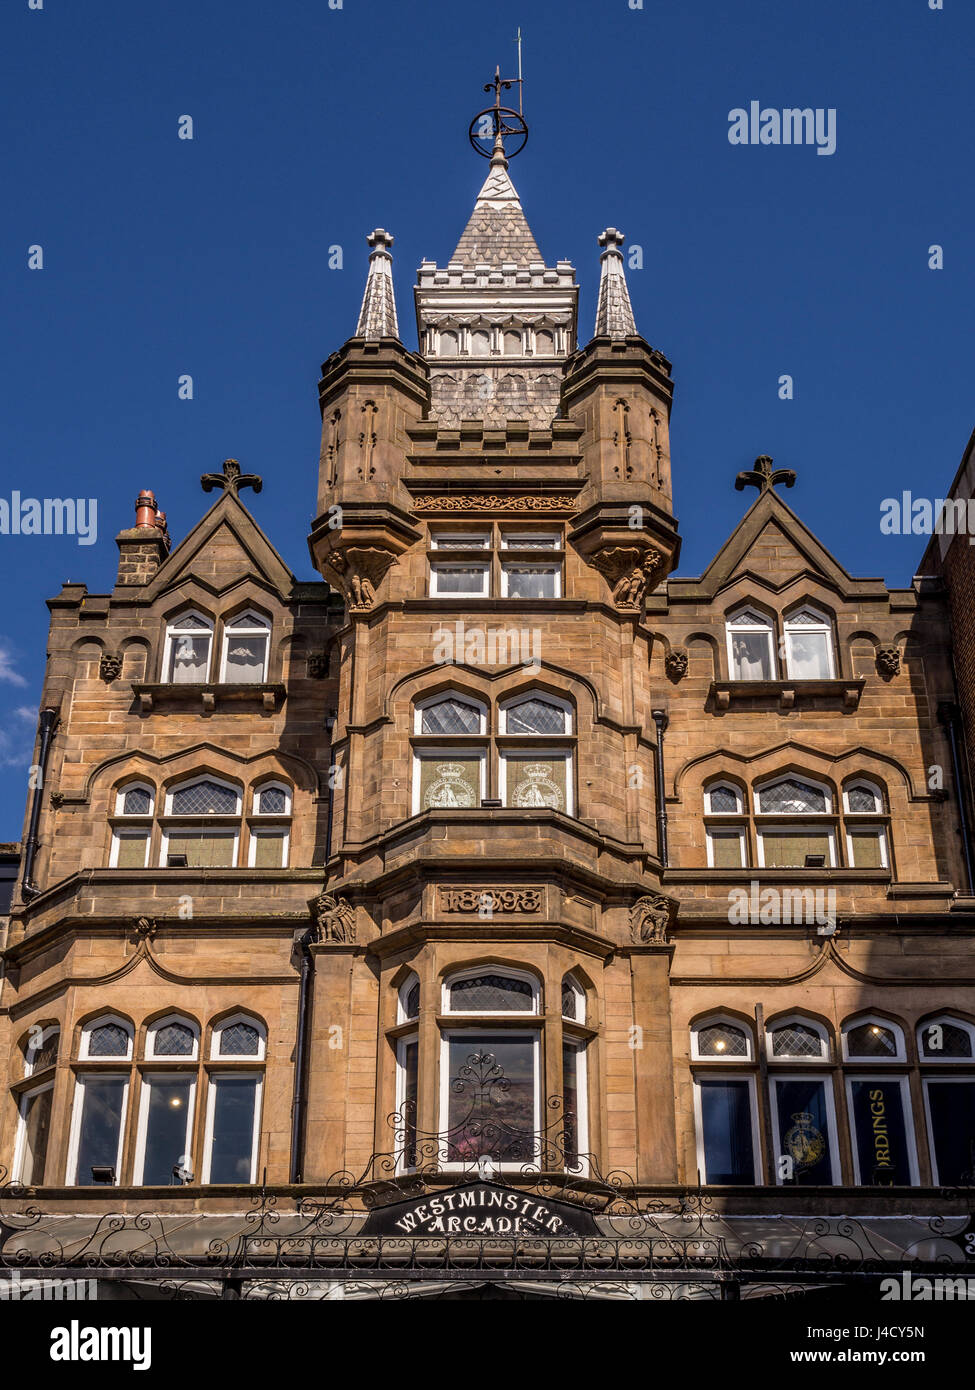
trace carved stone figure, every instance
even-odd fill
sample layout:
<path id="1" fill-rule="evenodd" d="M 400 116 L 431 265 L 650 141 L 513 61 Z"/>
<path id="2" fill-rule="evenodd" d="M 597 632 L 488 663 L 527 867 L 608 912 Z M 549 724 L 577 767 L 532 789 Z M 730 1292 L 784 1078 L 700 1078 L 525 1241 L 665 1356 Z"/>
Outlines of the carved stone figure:
<path id="1" fill-rule="evenodd" d="M 672 681 L 677 682 L 686 675 L 688 668 L 688 654 L 685 647 L 675 647 L 666 654 L 664 662 L 666 674 Z"/>
<path id="2" fill-rule="evenodd" d="M 315 920 L 318 940 L 322 942 L 336 942 L 344 944 L 355 944 L 357 936 L 354 908 L 342 897 L 337 898 L 323 892 L 313 901 L 313 915 Z"/>
<path id="3" fill-rule="evenodd" d="M 662 894 L 643 896 L 630 909 L 630 930 L 633 941 L 645 944 L 668 944 L 668 929 L 676 918 L 680 904 Z"/>
<path id="4" fill-rule="evenodd" d="M 111 683 L 120 676 L 122 667 L 122 655 L 103 653 L 100 658 L 99 667 L 99 675 L 104 682 Z"/>
<path id="5" fill-rule="evenodd" d="M 664 556 L 654 547 L 614 546 L 598 552 L 593 556 L 592 562 L 595 568 L 604 574 L 613 587 L 612 598 L 617 607 L 637 611 L 641 608 L 646 591 L 652 577 L 659 571 Z"/>
<path id="6" fill-rule="evenodd" d="M 878 648 L 876 652 L 876 663 L 878 671 L 882 676 L 893 677 L 899 674 L 901 667 L 901 660 L 899 648 L 890 644 Z"/>

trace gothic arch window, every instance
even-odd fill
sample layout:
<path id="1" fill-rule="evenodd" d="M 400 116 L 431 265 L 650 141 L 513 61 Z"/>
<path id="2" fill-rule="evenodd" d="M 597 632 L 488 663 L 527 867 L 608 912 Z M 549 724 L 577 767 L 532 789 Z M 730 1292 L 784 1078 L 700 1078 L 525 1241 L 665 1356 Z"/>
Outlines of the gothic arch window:
<path id="1" fill-rule="evenodd" d="M 263 1060 L 265 1056 L 266 1040 L 266 1030 L 259 1020 L 247 1013 L 236 1013 L 219 1021 L 212 1029 L 210 1053 L 212 1059 L 223 1061 L 244 1059 Z"/>
<path id="2" fill-rule="evenodd" d="M 907 1059 L 903 1029 L 889 1019 L 873 1015 L 860 1015 L 845 1022 L 842 1029 L 844 1069 L 853 1153 L 854 1180 L 862 1185 L 912 1185 L 919 1181 L 908 1076 L 904 1068 Z"/>
<path id="3" fill-rule="evenodd" d="M 942 1063 L 972 1063 L 975 1058 L 975 1027 L 970 1023 L 950 1015 L 940 1015 L 920 1023 L 917 1031 L 919 1056 L 923 1062 Z"/>
<path id="4" fill-rule="evenodd" d="M 483 329 L 474 329 L 471 334 L 471 356 L 484 357 L 490 355 L 490 333 Z"/>
<path id="5" fill-rule="evenodd" d="M 170 1014 L 153 1022 L 147 1030 L 145 1053 L 147 1060 L 175 1059 L 196 1060 L 199 1054 L 199 1029 L 191 1019 L 179 1014 Z"/>
<path id="6" fill-rule="evenodd" d="M 793 1015 L 778 1019 L 767 1029 L 767 1053 L 770 1062 L 791 1061 L 829 1061 L 829 1042 L 824 1025 L 800 1015 Z"/>
<path id="7" fill-rule="evenodd" d="M 420 999 L 420 982 L 415 973 L 411 973 L 401 985 L 398 992 L 398 1006 L 397 1017 L 400 1024 L 414 1021 L 419 1017 Z"/>
<path id="8" fill-rule="evenodd" d="M 758 610 L 746 606 L 729 615 L 726 622 L 726 634 L 730 679 L 735 680 L 774 680 L 776 676 L 772 620 Z"/>
<path id="9" fill-rule="evenodd" d="M 293 795 L 292 788 L 282 781 L 266 781 L 254 788 L 249 831 L 248 866 L 262 868 L 282 868 L 288 865 Z"/>
<path id="10" fill-rule="evenodd" d="M 814 679 L 832 679 L 835 675 L 835 665 L 832 621 L 827 615 L 812 606 L 805 605 L 785 617 L 784 625 L 786 666 L 788 677 L 793 680 Z"/>
<path id="11" fill-rule="evenodd" d="M 709 867 L 732 869 L 745 867 L 747 863 L 747 819 L 744 813 L 744 797 L 741 789 L 733 783 L 726 781 L 715 781 L 704 788 L 707 861 Z"/>
<path id="12" fill-rule="evenodd" d="M 223 1017 L 213 1025 L 210 1041 L 210 1059 L 225 1066 L 210 1071 L 208 1076 L 202 1172 L 203 1183 L 251 1183 L 256 1182 L 267 1035 L 264 1024 L 252 1015 L 242 1012 Z"/>
<path id="13" fill-rule="evenodd" d="M 270 620 L 255 610 L 246 610 L 225 622 L 220 677 L 221 682 L 232 684 L 259 684 L 266 681 L 271 627 Z"/>
<path id="14" fill-rule="evenodd" d="M 417 702 L 414 709 L 414 732 L 419 735 L 456 736 L 481 735 L 487 733 L 486 706 L 465 693 L 451 690 L 440 692 L 436 695 Z"/>
<path id="15" fill-rule="evenodd" d="M 919 1056 L 923 1068 L 922 1081 L 933 1181 L 940 1186 L 975 1187 L 975 1026 L 947 1013 L 921 1021 L 917 1030 Z"/>
<path id="16" fill-rule="evenodd" d="M 555 342 L 553 333 L 548 330 L 541 330 L 535 333 L 535 356 L 553 356 L 555 353 Z"/>
<path id="17" fill-rule="evenodd" d="M 117 1069 L 100 1066 L 98 1070 L 81 1070 L 76 1074 L 69 1141 L 67 1185 L 86 1185 L 95 1182 L 119 1183 L 129 1091 L 134 1032 L 131 1022 L 116 1015 L 106 1014 L 88 1022 L 82 1030 L 79 1057 L 80 1062 L 116 1063 Z"/>
<path id="18" fill-rule="evenodd" d="M 443 982 L 443 1013 L 456 1020 L 442 1029 L 440 1105 L 441 1160 L 446 1167 L 465 1167 L 486 1156 L 501 1167 L 521 1166 L 537 1157 L 541 1119 L 541 1049 L 540 988 L 537 978 L 524 971 L 488 965 L 453 974 Z M 522 1017 L 526 1026 L 520 1029 L 496 1025 L 499 1018 Z"/>
<path id="19" fill-rule="evenodd" d="M 499 788 L 503 804 L 524 809 L 552 809 L 573 815 L 573 717 L 570 702 L 543 691 L 528 691 L 504 702 L 499 710 Z"/>
<path id="20" fill-rule="evenodd" d="M 150 783 L 135 781 L 126 784 L 118 789 L 115 795 L 115 814 L 112 824 L 112 842 L 109 862 L 111 867 L 126 868 L 143 868 L 147 867 L 152 828 L 152 818 L 155 807 L 155 790 Z"/>
<path id="21" fill-rule="evenodd" d="M 789 774 L 761 783 L 755 788 L 754 799 L 759 866 L 769 868 L 833 867 L 836 863 L 836 834 L 831 814 L 833 807 L 832 794 L 828 786 L 793 774 Z M 819 824 L 809 818 L 823 817 Z"/>
<path id="22" fill-rule="evenodd" d="M 586 1024 L 586 999 L 585 992 L 574 975 L 570 972 L 563 976 L 561 987 L 561 1007 L 563 1019 L 580 1024 Z"/>
<path id="23" fill-rule="evenodd" d="M 845 1061 L 895 1062 L 905 1063 L 906 1056 L 903 1032 L 899 1026 L 884 1018 L 868 1015 L 846 1022 L 843 1027 L 843 1053 Z"/>
<path id="24" fill-rule="evenodd" d="M 60 1041 L 60 1025 L 50 1024 L 36 1031 L 32 1030 L 23 1041 L 22 1048 L 24 1059 L 24 1078 L 33 1077 L 56 1065 Z"/>
<path id="25" fill-rule="evenodd" d="M 821 1068 L 817 1073 L 809 1064 L 829 1062 L 828 1036 L 824 1025 L 799 1014 L 775 1020 L 766 1031 L 766 1052 L 768 1063 L 768 1098 L 774 1145 L 773 1161 L 776 1182 L 785 1185 L 831 1185 L 842 1181 L 832 1075 Z"/>
<path id="26" fill-rule="evenodd" d="M 843 801 L 848 862 L 853 867 L 871 869 L 889 868 L 889 857 L 886 806 L 883 790 L 877 783 L 861 778 L 846 782 L 843 791 Z"/>
<path id="27" fill-rule="evenodd" d="M 237 864 L 241 824 L 242 796 L 240 786 L 208 774 L 173 785 L 167 790 L 162 828 L 161 863 L 170 868 L 231 867 Z"/>
<path id="28" fill-rule="evenodd" d="M 740 1021 L 727 1015 L 717 1014 L 697 1021 L 691 1028 L 691 1059 L 698 1064 L 693 1070 L 694 1104 L 699 1179 L 709 1184 L 752 1185 L 760 1180 L 756 1077 L 752 1064 L 754 1053 L 751 1030 Z"/>
<path id="29" fill-rule="evenodd" d="M 413 773 L 413 815 L 428 810 L 468 809 L 479 806 L 486 793 L 487 759 L 487 713 L 485 705 L 462 692 L 448 690 L 417 702 L 414 708 Z"/>
<path id="30" fill-rule="evenodd" d="M 213 620 L 196 610 L 189 610 L 169 622 L 167 629 L 163 668 L 163 681 L 169 683 L 181 683 L 202 684 L 208 682 L 211 660 L 211 651 L 213 639 Z"/>
<path id="31" fill-rule="evenodd" d="M 131 1060 L 133 1053 L 133 1025 L 119 1015 L 107 1014 L 87 1023 L 82 1030 L 79 1060 L 97 1060 L 102 1061 L 118 1059 Z"/>

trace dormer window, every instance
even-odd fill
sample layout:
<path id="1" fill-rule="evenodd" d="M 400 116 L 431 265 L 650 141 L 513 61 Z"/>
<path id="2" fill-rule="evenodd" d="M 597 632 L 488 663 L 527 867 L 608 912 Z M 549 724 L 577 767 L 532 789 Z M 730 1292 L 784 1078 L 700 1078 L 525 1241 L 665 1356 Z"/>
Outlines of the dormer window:
<path id="1" fill-rule="evenodd" d="M 832 625 L 828 617 L 812 607 L 805 606 L 787 616 L 784 623 L 786 664 L 789 678 L 794 680 L 833 679 L 835 674 L 833 654 Z"/>
<path id="2" fill-rule="evenodd" d="M 225 623 L 221 680 L 227 683 L 263 683 L 266 679 L 270 630 L 269 620 L 250 609 Z"/>
<path id="3" fill-rule="evenodd" d="M 202 684 L 208 682 L 213 631 L 213 622 L 194 610 L 183 614 L 168 625 L 164 661 L 164 680 L 169 683 L 184 684 Z"/>
<path id="4" fill-rule="evenodd" d="M 745 608 L 730 616 L 726 628 L 729 668 L 732 680 L 775 680 L 775 663 L 773 647 L 773 627 L 771 619 L 754 609 Z"/>

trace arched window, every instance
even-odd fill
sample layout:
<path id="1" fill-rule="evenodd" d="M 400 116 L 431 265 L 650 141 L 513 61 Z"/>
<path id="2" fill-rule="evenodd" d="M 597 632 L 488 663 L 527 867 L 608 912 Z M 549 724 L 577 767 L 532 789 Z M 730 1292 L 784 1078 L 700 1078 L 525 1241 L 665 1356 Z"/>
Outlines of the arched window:
<path id="1" fill-rule="evenodd" d="M 80 1058 L 84 1060 L 94 1059 L 105 1060 L 116 1058 L 131 1059 L 133 1047 L 133 1028 L 129 1022 L 115 1015 L 105 1015 L 87 1024 L 82 1031 Z"/>
<path id="2" fill-rule="evenodd" d="M 198 1053 L 199 1030 L 193 1021 L 179 1015 L 169 1015 L 154 1022 L 147 1031 L 146 1042 L 146 1058 L 152 1060 L 157 1060 L 173 1058 L 196 1060 Z"/>
<path id="3" fill-rule="evenodd" d="M 748 1061 L 752 1060 L 752 1043 L 750 1031 L 740 1023 L 720 1015 L 697 1023 L 692 1030 L 692 1056 L 695 1060 Z"/>
<path id="4" fill-rule="evenodd" d="M 771 619 L 753 608 L 743 608 L 727 618 L 726 633 L 730 676 L 732 680 L 774 680 L 776 675 L 773 644 L 773 627 Z"/>
<path id="5" fill-rule="evenodd" d="M 741 814 L 743 807 L 743 799 L 741 791 L 738 787 L 728 783 L 714 783 L 705 790 L 706 811 L 711 815 L 724 814 Z"/>
<path id="6" fill-rule="evenodd" d="M 223 658 L 221 668 L 221 681 L 228 683 L 263 683 L 267 678 L 267 666 L 270 635 L 270 621 L 254 610 L 248 610 L 227 621 L 224 626 Z"/>
<path id="7" fill-rule="evenodd" d="M 278 868 L 287 867 L 290 842 L 290 818 L 292 810 L 292 789 L 282 782 L 266 782 L 255 789 L 253 796 L 253 816 L 263 821 L 275 818 L 277 823 L 251 824 L 248 857 L 249 867 Z"/>
<path id="8" fill-rule="evenodd" d="M 545 736 L 568 734 L 572 732 L 571 706 L 565 701 L 549 695 L 530 693 L 503 704 L 500 711 L 500 732 L 507 735 Z"/>
<path id="9" fill-rule="evenodd" d="M 23 1044 L 24 1064 L 24 1077 L 32 1077 L 56 1064 L 59 1049 L 60 1029 L 58 1025 L 54 1024 L 29 1033 Z"/>
<path id="10" fill-rule="evenodd" d="M 904 1062 L 906 1058 L 902 1031 L 898 1026 L 885 1019 L 870 1016 L 846 1023 L 843 1030 L 844 1057 L 849 1061 L 859 1060 Z"/>
<path id="11" fill-rule="evenodd" d="M 484 705 L 461 693 L 448 691 L 418 702 L 414 711 L 414 725 L 416 734 L 450 736 L 479 735 L 486 732 L 486 711 Z"/>
<path id="12" fill-rule="evenodd" d="M 480 1015 L 483 1025 L 444 1029 L 441 1059 L 441 1154 L 445 1167 L 473 1166 L 484 1155 L 500 1166 L 519 1166 L 537 1159 L 541 1110 L 539 984 L 529 973 L 498 967 L 482 967 L 449 977 L 443 984 L 443 1012 L 470 1020 Z M 521 1029 L 491 1027 L 492 1017 L 521 1015 L 529 1026 Z"/>
<path id="13" fill-rule="evenodd" d="M 561 993 L 561 1006 L 563 1019 L 582 1024 L 586 1023 L 586 1002 L 585 993 L 578 981 L 573 974 L 569 973 L 562 978 Z"/>
<path id="14" fill-rule="evenodd" d="M 163 680 L 170 683 L 207 683 L 209 675 L 213 628 L 213 621 L 196 611 L 188 611 L 170 622 L 167 628 Z"/>
<path id="15" fill-rule="evenodd" d="M 709 867 L 734 869 L 744 867 L 747 862 L 747 838 L 745 825 L 716 825 L 708 823 L 706 827 L 707 856 Z M 726 817 L 743 815 L 744 802 L 741 790 L 733 784 L 725 782 L 715 782 L 704 789 L 705 815 Z"/>
<path id="16" fill-rule="evenodd" d="M 794 818 L 810 816 L 827 816 L 832 808 L 832 798 L 828 787 L 791 775 L 761 784 L 755 791 L 755 809 L 760 818 L 757 825 L 757 838 L 760 866 L 772 868 L 830 867 L 836 863 L 835 832 L 832 824 L 815 825 L 798 823 Z M 774 824 L 771 817 L 785 818 L 785 824 Z"/>
<path id="17" fill-rule="evenodd" d="M 131 782 L 118 789 L 115 796 L 115 820 L 113 825 L 110 867 L 144 869 L 147 865 L 152 827 L 152 815 L 155 803 L 155 790 L 150 784 L 142 782 Z"/>
<path id="18" fill-rule="evenodd" d="M 415 974 L 410 974 L 400 987 L 398 994 L 398 1023 L 405 1023 L 418 1019 L 420 1004 L 420 982 Z"/>
<path id="19" fill-rule="evenodd" d="M 81 1061 L 116 1062 L 125 1066 L 117 1071 L 102 1069 L 79 1072 L 76 1079 L 69 1144 L 67 1179 L 68 1185 L 98 1183 L 115 1184 L 119 1181 L 128 1099 L 134 1031 L 130 1022 L 115 1015 L 104 1015 L 84 1025 L 79 1056 Z"/>
<path id="20" fill-rule="evenodd" d="M 397 1077 L 396 1088 L 396 1110 L 398 1119 L 396 1131 L 401 1148 L 397 1155 L 396 1167 L 400 1171 L 410 1171 L 415 1168 L 417 1159 L 416 1145 L 419 1059 L 419 1040 L 417 1031 L 399 1036 L 396 1040 Z M 415 974 L 410 974 L 398 989 L 397 1021 L 401 1024 L 414 1023 L 418 1020 L 420 1008 L 420 982 Z"/>
<path id="21" fill-rule="evenodd" d="M 485 737 L 487 728 L 486 707 L 466 694 L 450 690 L 418 702 L 414 710 L 414 764 L 412 808 L 414 815 L 424 810 L 467 809 L 479 806 L 486 793 L 487 745 Z"/>
<path id="22" fill-rule="evenodd" d="M 238 1014 L 223 1020 L 214 1027 L 211 1040 L 211 1056 L 214 1060 L 249 1059 L 264 1059 L 266 1033 L 262 1024 L 248 1015 Z"/>
<path id="23" fill-rule="evenodd" d="M 251 1067 L 210 1071 L 208 1086 L 202 1179 L 204 1183 L 251 1183 L 256 1181 L 263 1085 L 263 1067 L 255 1070 L 253 1064 L 265 1061 L 266 1034 L 263 1024 L 250 1015 L 237 1014 L 223 1019 L 213 1027 L 210 1052 L 212 1060 L 233 1063 L 252 1063 Z"/>
<path id="24" fill-rule="evenodd" d="M 821 1024 L 797 1016 L 778 1020 L 769 1028 L 767 1045 L 769 1059 L 773 1061 L 794 1060 L 828 1060 L 829 1055 L 826 1031 Z"/>
<path id="25" fill-rule="evenodd" d="M 166 797 L 166 819 L 163 824 L 161 862 L 169 867 L 229 867 L 237 864 L 240 833 L 241 790 L 238 786 L 209 777 L 202 777 L 170 788 Z M 192 818 L 202 822 L 195 825 L 178 823 Z"/>
<path id="26" fill-rule="evenodd" d="M 815 608 L 804 606 L 787 616 L 784 624 L 787 673 L 791 680 L 812 679 L 832 679 L 835 675 L 832 623 L 827 616 Z"/>
<path id="27" fill-rule="evenodd" d="M 975 1055 L 974 1039 L 975 1031 L 972 1024 L 948 1015 L 942 1015 L 923 1022 L 918 1028 L 918 1049 L 923 1062 L 971 1062 Z"/>
<path id="28" fill-rule="evenodd" d="M 884 813 L 884 801 L 882 792 L 876 784 L 859 779 L 844 785 L 844 801 L 847 814 L 857 814 L 875 815 Z"/>
<path id="29" fill-rule="evenodd" d="M 885 816 L 885 804 L 883 793 L 878 784 L 858 778 L 844 786 L 843 801 L 846 818 L 846 835 L 848 862 L 852 867 L 868 869 L 887 868 L 889 863 L 887 832 L 885 825 L 868 822 L 870 817 Z"/>
<path id="30" fill-rule="evenodd" d="M 749 1185 L 759 1181 L 758 1119 L 751 1031 L 739 1021 L 720 1015 L 713 1015 L 694 1024 L 691 1030 L 691 1056 L 693 1062 L 713 1064 L 694 1070 L 694 1101 L 699 1175 L 703 1181 L 712 1184 Z"/>
<path id="31" fill-rule="evenodd" d="M 574 812 L 572 746 L 568 739 L 572 732 L 572 708 L 568 702 L 545 692 L 531 691 L 504 702 L 500 709 L 499 780 L 501 795 L 504 805 L 526 809 L 553 809 L 572 816 Z M 525 740 L 539 740 L 539 746 L 525 747 Z M 540 746 L 546 740 L 557 740 L 555 746 Z"/>

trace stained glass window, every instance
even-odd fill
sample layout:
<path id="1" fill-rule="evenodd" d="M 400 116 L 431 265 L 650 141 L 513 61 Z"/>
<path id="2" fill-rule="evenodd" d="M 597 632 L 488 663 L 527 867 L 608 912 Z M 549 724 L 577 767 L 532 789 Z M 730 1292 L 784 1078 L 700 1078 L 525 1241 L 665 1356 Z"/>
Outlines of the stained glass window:
<path id="1" fill-rule="evenodd" d="M 172 793 L 171 808 L 172 814 L 178 815 L 220 814 L 233 815 L 238 811 L 239 795 L 236 790 L 209 780 L 202 780 L 191 785 L 179 788 Z"/>
<path id="2" fill-rule="evenodd" d="M 809 813 L 826 813 L 829 808 L 829 798 L 823 789 L 794 778 L 788 778 L 761 788 L 758 794 L 760 812 L 765 813 L 800 814 Z"/>
<path id="3" fill-rule="evenodd" d="M 169 647 L 168 664 L 164 679 L 172 683 L 205 683 L 208 675 L 212 632 L 209 623 L 194 614 L 186 614 L 171 624 L 168 630 Z"/>
<path id="4" fill-rule="evenodd" d="M 129 1051 L 130 1035 L 127 1029 L 118 1023 L 110 1022 L 94 1027 L 89 1034 L 87 1053 L 89 1057 L 126 1057 Z"/>
<path id="5" fill-rule="evenodd" d="M 479 1012 L 521 1011 L 534 1012 L 534 992 L 529 982 L 518 978 L 491 974 L 466 977 L 451 984 L 449 988 L 449 1006 L 452 1011 Z"/>
<path id="6" fill-rule="evenodd" d="M 420 728 L 423 734 L 435 734 L 450 735 L 479 733 L 481 728 L 481 712 L 478 707 L 459 700 L 453 696 L 422 708 Z"/>
<path id="7" fill-rule="evenodd" d="M 562 757 L 537 758 L 537 756 L 504 754 L 506 801 L 507 806 L 525 809 L 541 809 L 548 808 L 564 812 L 568 810 L 567 786 L 568 782 L 568 758 Z"/>
<path id="8" fill-rule="evenodd" d="M 224 1056 L 243 1056 L 254 1057 L 260 1055 L 260 1033 L 256 1027 L 242 1021 L 237 1021 L 222 1028 L 219 1034 L 219 1053 Z"/>
<path id="9" fill-rule="evenodd" d="M 419 810 L 477 807 L 480 803 L 481 759 L 476 756 L 460 754 L 448 758 L 422 755 L 419 759 Z"/>
<path id="10" fill-rule="evenodd" d="M 744 1030 L 726 1022 L 718 1022 L 701 1028 L 697 1031 L 697 1045 L 698 1055 L 702 1057 L 749 1057 L 748 1037 Z"/>

